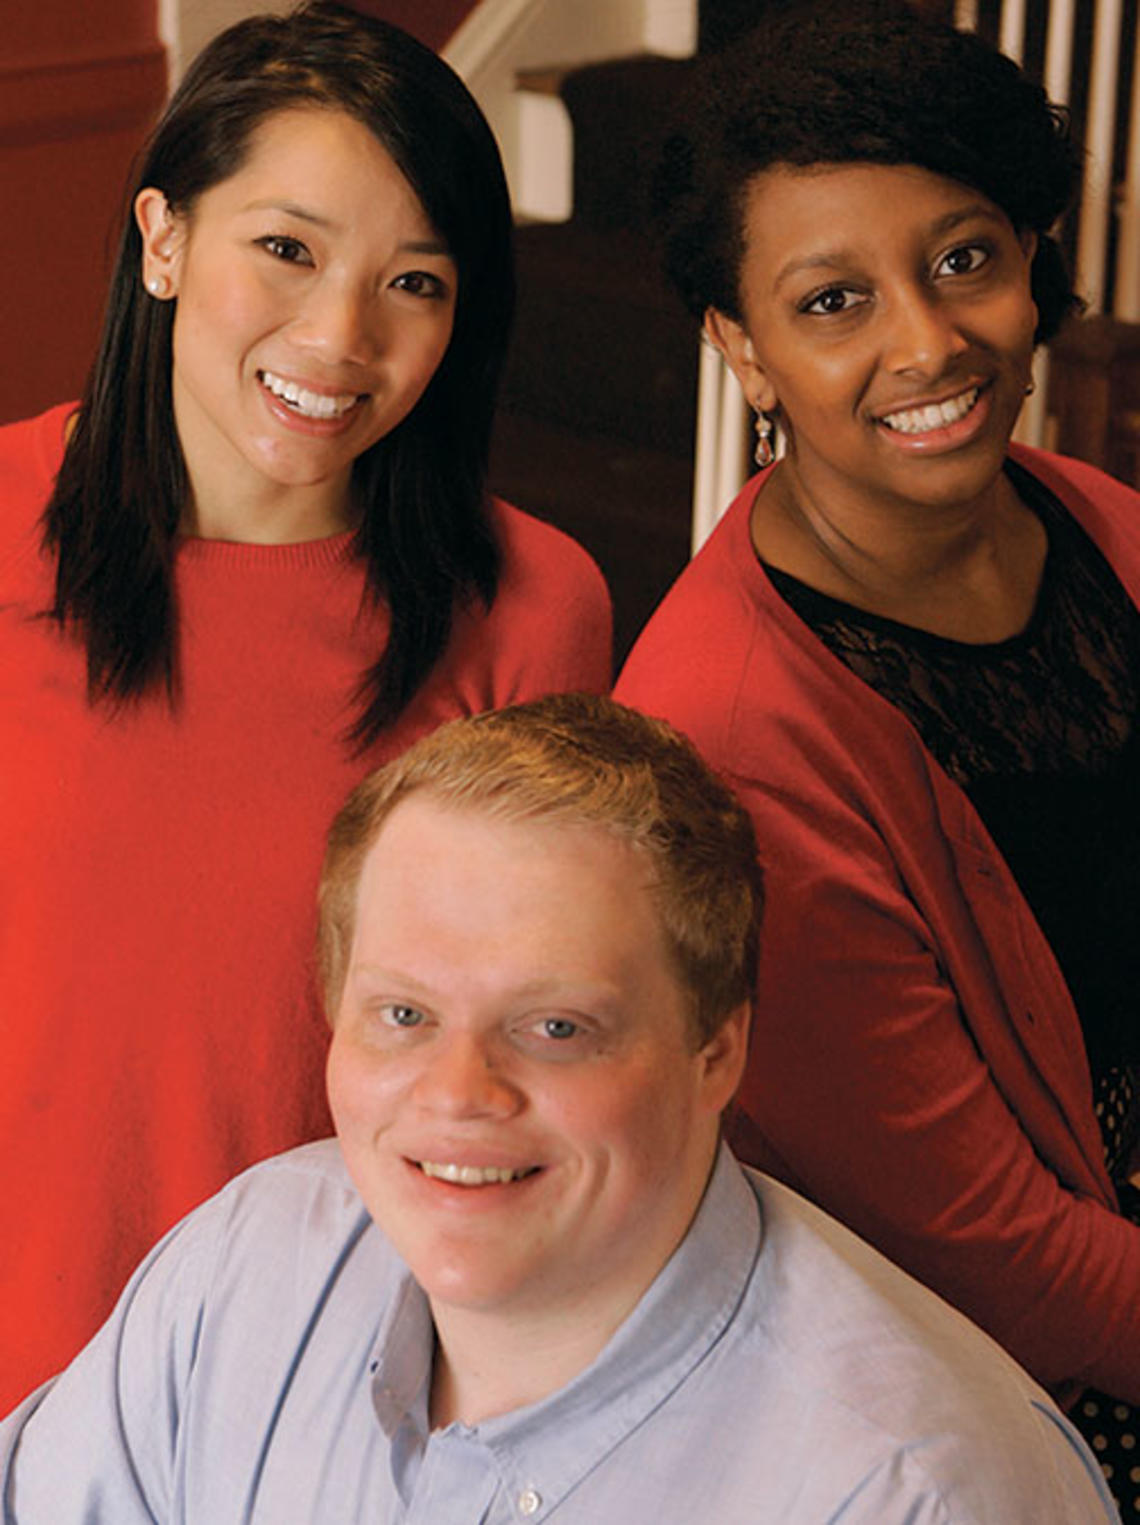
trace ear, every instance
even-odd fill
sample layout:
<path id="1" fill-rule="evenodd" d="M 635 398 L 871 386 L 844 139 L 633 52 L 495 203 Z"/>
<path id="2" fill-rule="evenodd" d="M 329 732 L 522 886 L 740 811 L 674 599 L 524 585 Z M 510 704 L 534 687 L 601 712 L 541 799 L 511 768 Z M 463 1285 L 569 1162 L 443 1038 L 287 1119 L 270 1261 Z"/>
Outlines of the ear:
<path id="1" fill-rule="evenodd" d="M 755 410 L 774 411 L 779 400 L 758 357 L 752 340 L 741 323 L 712 307 L 706 310 L 704 321 L 704 333 L 708 340 L 720 353 L 738 381 L 748 405 Z"/>
<path id="2" fill-rule="evenodd" d="M 751 1010 L 748 1002 L 733 1011 L 699 1053 L 702 1064 L 702 1096 L 708 1111 L 719 1116 L 735 1095 L 744 1071 L 748 1050 Z"/>
<path id="3" fill-rule="evenodd" d="M 155 187 L 145 187 L 135 198 L 134 215 L 143 243 L 142 277 L 144 284 L 153 296 L 163 299 L 177 295 L 185 230 L 184 221 L 172 212 L 164 194 Z"/>

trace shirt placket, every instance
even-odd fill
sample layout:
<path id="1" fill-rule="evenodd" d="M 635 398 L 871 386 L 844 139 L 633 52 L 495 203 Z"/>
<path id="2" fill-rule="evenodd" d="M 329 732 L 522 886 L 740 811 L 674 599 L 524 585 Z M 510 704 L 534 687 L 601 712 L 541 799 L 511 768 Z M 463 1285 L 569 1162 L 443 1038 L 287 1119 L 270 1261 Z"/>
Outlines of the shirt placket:
<path id="1" fill-rule="evenodd" d="M 431 1436 L 423 1454 L 408 1511 L 404 1517 L 405 1525 L 439 1525 L 443 1521 L 462 1521 L 470 1525 L 499 1525 L 499 1521 L 516 1519 L 513 1511 L 503 1514 L 496 1504 L 502 1500 L 501 1480 L 491 1454 L 473 1432 L 454 1427 Z"/>

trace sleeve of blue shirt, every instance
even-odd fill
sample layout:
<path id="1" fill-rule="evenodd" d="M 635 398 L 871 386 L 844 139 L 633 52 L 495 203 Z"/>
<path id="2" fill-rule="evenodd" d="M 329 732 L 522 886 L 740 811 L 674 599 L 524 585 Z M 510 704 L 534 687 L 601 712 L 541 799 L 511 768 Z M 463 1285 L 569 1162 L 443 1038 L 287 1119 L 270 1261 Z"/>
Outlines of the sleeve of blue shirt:
<path id="1" fill-rule="evenodd" d="M 84 1525 L 105 1521 L 120 1525 L 150 1525 L 170 1517 L 179 1428 L 179 1405 L 192 1367 L 201 1294 L 193 1284 L 210 1253 L 217 1213 L 196 1214 L 175 1228 L 138 1267 L 109 1322 L 65 1372 L 33 1393 L 0 1424 L 0 1491 L 3 1525 Z"/>

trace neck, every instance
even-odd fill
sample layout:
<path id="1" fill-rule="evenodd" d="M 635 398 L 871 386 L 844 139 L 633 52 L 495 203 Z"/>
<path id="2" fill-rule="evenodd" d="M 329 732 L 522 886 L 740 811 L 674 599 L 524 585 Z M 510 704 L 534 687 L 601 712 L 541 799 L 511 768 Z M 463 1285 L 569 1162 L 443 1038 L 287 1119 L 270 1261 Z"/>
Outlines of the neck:
<path id="1" fill-rule="evenodd" d="M 633 1307 L 602 1314 L 591 1308 L 588 1287 L 572 1318 L 530 1317 L 513 1312 L 505 1315 L 432 1305 L 437 1336 L 431 1386 L 430 1417 L 433 1429 L 458 1421 L 470 1425 L 534 1404 L 568 1384 L 596 1359 Z"/>
<path id="2" fill-rule="evenodd" d="M 757 552 L 766 560 L 818 590 L 859 607 L 919 628 L 969 641 L 1000 641 L 1022 629 L 1032 611 L 1047 548 L 1045 532 L 1034 514 L 1023 504 L 1002 472 L 975 499 L 937 504 L 899 502 L 883 496 L 866 501 L 825 483 L 819 488 L 788 462 L 773 473 L 753 508 L 752 533 Z"/>
<path id="3" fill-rule="evenodd" d="M 253 544 L 290 544 L 327 538 L 352 527 L 347 483 L 321 484 L 320 489 L 267 489 L 251 494 L 209 492 L 191 478 L 191 489 L 179 528 L 186 536 Z"/>

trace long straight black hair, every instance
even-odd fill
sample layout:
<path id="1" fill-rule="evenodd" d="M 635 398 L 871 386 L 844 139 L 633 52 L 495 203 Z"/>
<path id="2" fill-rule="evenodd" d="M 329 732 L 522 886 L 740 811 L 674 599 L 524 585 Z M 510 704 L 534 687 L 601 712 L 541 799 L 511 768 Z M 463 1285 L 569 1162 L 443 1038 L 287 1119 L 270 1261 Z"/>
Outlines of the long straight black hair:
<path id="1" fill-rule="evenodd" d="M 493 408 L 515 300 L 510 203 L 498 150 L 480 110 L 452 69 L 402 30 L 326 0 L 314 0 L 288 15 L 250 17 L 217 36 L 192 64 L 144 149 L 130 200 L 145 186 L 160 188 L 173 212 L 189 214 L 199 196 L 240 169 L 257 126 L 275 110 L 308 105 L 344 111 L 368 127 L 410 183 L 458 267 L 458 294 L 452 337 L 441 365 L 410 415 L 354 462 L 353 489 L 360 518 L 354 549 L 366 567 L 366 598 L 388 604 L 391 631 L 384 650 L 361 676 L 349 738 L 365 746 L 400 714 L 447 645 L 457 602 L 478 599 L 489 608 L 497 588 L 501 556 L 487 513 L 484 484 Z M 44 519 L 45 542 L 58 564 L 51 615 L 86 644 L 89 701 L 116 704 L 155 695 L 174 705 L 179 692 L 178 619 L 172 576 L 177 534 L 189 486 L 172 406 L 172 335 L 175 301 L 154 301 L 141 289 L 142 239 L 128 206 L 99 349 Z"/>

